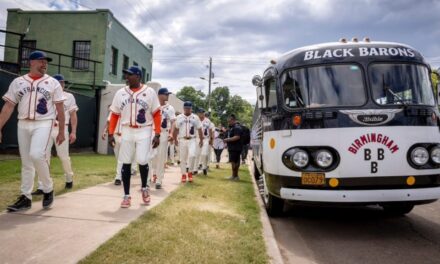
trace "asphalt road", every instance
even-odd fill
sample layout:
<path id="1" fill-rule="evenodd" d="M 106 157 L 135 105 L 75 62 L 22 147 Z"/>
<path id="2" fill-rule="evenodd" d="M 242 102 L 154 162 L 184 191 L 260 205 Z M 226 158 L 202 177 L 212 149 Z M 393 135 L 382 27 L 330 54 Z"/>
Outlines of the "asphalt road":
<path id="1" fill-rule="evenodd" d="M 370 263 L 375 264 L 388 263 L 409 264 L 440 263 L 440 202 L 418 206 L 409 214 L 402 217 L 390 217 L 385 215 L 380 207 L 310 207 L 287 205 L 284 218 L 271 218 L 271 223 L 282 255 L 286 263 L 333 263 L 337 264 L 350 263 Z"/>

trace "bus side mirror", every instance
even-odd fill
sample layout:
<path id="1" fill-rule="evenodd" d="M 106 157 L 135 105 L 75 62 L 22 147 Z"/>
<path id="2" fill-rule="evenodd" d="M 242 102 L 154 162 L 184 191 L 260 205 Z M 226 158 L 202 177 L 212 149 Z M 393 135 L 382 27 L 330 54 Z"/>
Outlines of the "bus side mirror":
<path id="1" fill-rule="evenodd" d="M 255 87 L 256 85 L 257 103 L 257 107 L 260 109 L 265 109 L 267 106 L 265 95 L 265 89 L 263 85 L 263 81 L 262 79 L 259 75 L 255 75 L 252 79 L 252 83 Z"/>

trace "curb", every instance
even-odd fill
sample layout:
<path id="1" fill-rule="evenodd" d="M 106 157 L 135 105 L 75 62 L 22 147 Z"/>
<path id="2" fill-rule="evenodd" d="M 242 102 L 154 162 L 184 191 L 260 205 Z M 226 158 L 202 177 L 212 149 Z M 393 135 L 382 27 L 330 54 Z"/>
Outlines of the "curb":
<path id="1" fill-rule="evenodd" d="M 253 175 L 251 165 L 253 161 L 249 162 L 248 167 L 253 184 L 254 190 L 255 196 L 256 194 L 256 199 L 260 208 L 260 219 L 262 223 L 263 229 L 263 236 L 269 258 L 270 263 L 275 264 L 285 264 L 281 254 L 280 250 L 276 241 L 272 227 L 264 205 L 264 203 L 258 189 L 256 181 Z"/>

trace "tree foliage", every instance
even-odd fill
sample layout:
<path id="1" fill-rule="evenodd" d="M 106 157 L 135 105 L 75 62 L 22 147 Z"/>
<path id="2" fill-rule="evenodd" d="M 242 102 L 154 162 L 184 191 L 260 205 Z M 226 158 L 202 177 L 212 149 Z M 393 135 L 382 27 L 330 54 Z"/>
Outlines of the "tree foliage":
<path id="1" fill-rule="evenodd" d="M 235 114 L 241 123 L 249 127 L 251 126 L 253 112 L 253 108 L 251 104 L 238 95 L 231 96 L 229 88 L 226 86 L 220 86 L 222 87 L 217 87 L 211 92 L 210 101 L 211 115 L 210 119 L 217 125 L 227 126 L 227 119 L 230 114 Z M 192 101 L 194 106 L 193 109 L 203 108 L 208 112 L 208 97 L 203 92 L 197 91 L 194 87 L 188 86 L 184 86 L 176 95 L 178 98 L 184 101 Z"/>

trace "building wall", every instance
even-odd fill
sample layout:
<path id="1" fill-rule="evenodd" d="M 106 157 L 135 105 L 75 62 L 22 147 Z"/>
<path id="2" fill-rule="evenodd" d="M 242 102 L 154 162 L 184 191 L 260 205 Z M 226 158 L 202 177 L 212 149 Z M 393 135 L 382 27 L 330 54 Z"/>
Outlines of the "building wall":
<path id="1" fill-rule="evenodd" d="M 37 40 L 37 48 L 66 54 L 73 55 L 73 41 L 84 40 L 91 41 L 91 46 L 90 59 L 98 61 L 104 61 L 105 55 L 105 40 L 108 12 L 104 10 L 71 12 L 67 11 L 23 11 L 19 9 L 8 9 L 7 30 L 15 32 L 25 32 L 30 19 L 29 31 L 24 40 Z M 60 71 L 70 82 L 81 84 L 93 84 L 93 63 L 89 63 L 89 68 L 91 71 L 66 68 L 61 68 Z M 54 60 L 51 64 L 59 64 L 67 66 L 72 66 L 72 58 L 66 57 L 59 57 L 49 53 Z M 5 61 L 16 61 L 18 51 L 14 49 L 5 49 Z M 95 81 L 98 85 L 102 85 L 102 78 L 104 69 L 103 64 L 97 64 Z M 7 34 L 6 39 L 6 44 L 12 46 L 18 46 L 17 37 L 13 37 Z M 50 65 L 48 69 L 48 74 L 53 74 L 58 73 L 58 66 Z M 81 85 L 77 89 L 82 89 Z"/>
<path id="2" fill-rule="evenodd" d="M 116 19 L 114 18 L 112 14 L 109 14 L 109 27 L 107 28 L 106 43 L 106 50 L 104 70 L 104 79 L 109 81 L 112 83 L 126 83 L 122 76 L 123 62 L 123 56 L 126 55 L 129 59 L 128 67 L 132 66 L 134 61 L 137 62 L 140 68 L 144 68 L 151 80 L 152 66 L 152 49 L 148 48 L 142 43 Z M 111 73 L 112 47 L 116 48 L 118 51 L 117 68 L 116 75 Z"/>

